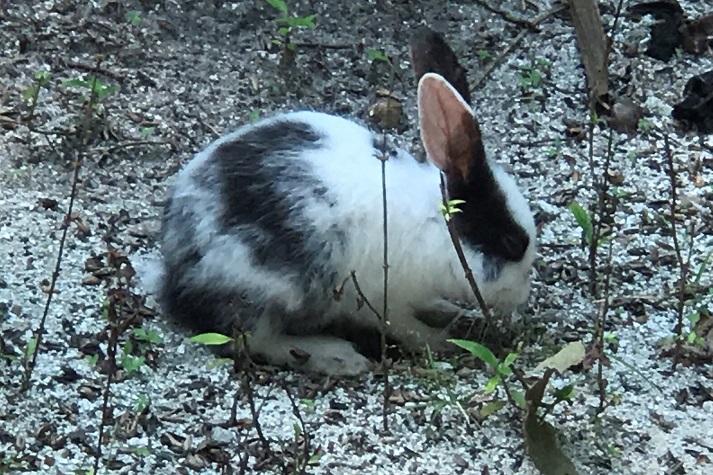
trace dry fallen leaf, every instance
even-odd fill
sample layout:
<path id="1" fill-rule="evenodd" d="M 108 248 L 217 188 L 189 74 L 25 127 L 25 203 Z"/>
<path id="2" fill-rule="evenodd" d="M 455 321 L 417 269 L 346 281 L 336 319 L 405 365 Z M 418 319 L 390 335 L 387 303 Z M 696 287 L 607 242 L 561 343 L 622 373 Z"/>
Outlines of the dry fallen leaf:
<path id="1" fill-rule="evenodd" d="M 561 373 L 570 367 L 578 365 L 583 361 L 585 354 L 585 348 L 581 341 L 576 341 L 570 343 L 564 347 L 557 353 L 541 362 L 532 372 L 538 372 L 544 369 L 554 369 Z"/>
<path id="2" fill-rule="evenodd" d="M 369 109 L 368 114 L 371 121 L 385 128 L 397 128 L 400 124 L 402 116 L 402 105 L 400 100 L 388 90 L 380 89 L 376 93 L 376 99 Z"/>

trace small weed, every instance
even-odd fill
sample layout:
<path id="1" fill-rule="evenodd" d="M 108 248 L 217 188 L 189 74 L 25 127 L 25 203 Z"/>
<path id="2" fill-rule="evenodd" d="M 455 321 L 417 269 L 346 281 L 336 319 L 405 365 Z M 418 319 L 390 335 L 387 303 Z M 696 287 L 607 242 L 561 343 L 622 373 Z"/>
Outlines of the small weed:
<path id="1" fill-rule="evenodd" d="M 126 373 L 130 375 L 140 372 L 141 368 L 145 366 L 145 359 L 143 356 L 134 354 L 134 346 L 130 340 L 125 342 L 122 348 L 122 352 L 117 361 L 118 365 L 123 368 Z"/>
<path id="2" fill-rule="evenodd" d="M 97 78 L 90 75 L 86 80 L 75 78 L 63 81 L 63 85 L 82 89 L 86 91 L 87 95 L 83 96 L 82 99 L 84 103 L 89 103 L 90 97 L 94 97 L 93 106 L 96 110 L 100 107 L 100 103 L 108 96 L 116 92 L 117 89 L 113 86 L 107 85 L 103 83 Z"/>
<path id="3" fill-rule="evenodd" d="M 151 400 L 150 402 L 150 397 L 146 394 L 141 394 L 137 399 L 135 406 L 136 411 L 140 413 L 142 412 L 150 406 Z"/>
<path id="4" fill-rule="evenodd" d="M 490 349 L 481 344 L 467 340 L 451 339 L 448 341 L 464 349 L 483 362 L 489 367 L 493 374 L 487 383 L 484 392 L 489 393 L 494 391 L 498 385 L 502 385 L 509 397 L 519 408 L 526 408 L 524 393 L 519 391 L 511 391 L 508 386 L 506 379 L 512 375 L 511 365 L 516 360 L 519 355 L 520 344 L 518 347 L 518 351 L 509 353 L 501 363 Z"/>
<path id="5" fill-rule="evenodd" d="M 489 51 L 485 50 L 478 50 L 476 53 L 479 58 L 484 61 L 486 61 L 492 59 L 492 55 Z"/>
<path id="6" fill-rule="evenodd" d="M 583 241 L 586 245 L 590 245 L 593 238 L 593 227 L 591 218 L 585 209 L 577 202 L 574 202 L 569 205 L 569 208 L 582 231 L 582 237 Z"/>
<path id="7" fill-rule="evenodd" d="M 561 150 L 562 145 L 560 137 L 555 137 L 554 141 L 554 145 L 548 149 L 546 153 L 549 158 L 554 158 L 558 156 Z"/>
<path id="8" fill-rule="evenodd" d="M 380 61 L 390 63 L 390 58 L 382 50 L 371 48 L 366 50 L 368 60 L 371 62 Z"/>
<path id="9" fill-rule="evenodd" d="M 133 336 L 137 341 L 149 344 L 159 344 L 163 343 L 163 339 L 158 333 L 157 331 L 153 330 L 148 331 L 141 327 L 137 327 L 132 329 Z"/>
<path id="10" fill-rule="evenodd" d="M 521 73 L 518 79 L 518 84 L 521 88 L 526 89 L 536 88 L 540 86 L 543 78 L 542 74 L 536 67 L 532 66 L 521 66 Z"/>
<path id="11" fill-rule="evenodd" d="M 155 128 L 156 127 L 153 126 L 149 127 L 145 127 L 141 129 L 140 133 L 141 139 L 145 139 L 151 135 L 155 132 Z"/>
<path id="12" fill-rule="evenodd" d="M 252 109 L 249 114 L 248 118 L 249 122 L 253 123 L 257 122 L 260 117 L 260 110 L 258 109 Z"/>
<path id="13" fill-rule="evenodd" d="M 50 79 L 50 73 L 42 70 L 35 71 L 34 79 L 35 79 L 34 83 L 27 88 L 22 94 L 23 100 L 28 103 L 29 112 L 26 120 L 29 124 L 33 117 L 38 103 L 39 94 L 42 88 L 46 88 L 48 86 Z"/>
<path id="14" fill-rule="evenodd" d="M 295 45 L 290 39 L 293 32 L 298 29 L 316 29 L 314 21 L 316 14 L 307 15 L 303 17 L 291 16 L 289 14 L 287 3 L 283 0 L 265 0 L 281 14 L 275 21 L 278 26 L 278 36 L 273 38 L 272 42 L 285 48 L 291 51 L 295 50 Z"/>
<path id="15" fill-rule="evenodd" d="M 141 12 L 136 10 L 132 10 L 127 12 L 126 11 L 125 17 L 126 21 L 131 24 L 131 25 L 136 27 L 140 25 L 142 23 L 143 19 L 141 15 Z"/>
<path id="16" fill-rule="evenodd" d="M 97 353 L 93 355 L 86 355 L 85 360 L 90 367 L 92 368 L 96 366 L 99 357 Z"/>
<path id="17" fill-rule="evenodd" d="M 638 128 L 645 134 L 649 134 L 652 128 L 652 123 L 648 119 L 642 118 L 638 120 Z"/>
<path id="18" fill-rule="evenodd" d="M 460 199 L 453 199 L 445 203 L 441 202 L 439 206 L 440 206 L 440 210 L 444 217 L 447 223 L 449 222 L 453 215 L 463 211 L 458 207 L 466 202 Z"/>

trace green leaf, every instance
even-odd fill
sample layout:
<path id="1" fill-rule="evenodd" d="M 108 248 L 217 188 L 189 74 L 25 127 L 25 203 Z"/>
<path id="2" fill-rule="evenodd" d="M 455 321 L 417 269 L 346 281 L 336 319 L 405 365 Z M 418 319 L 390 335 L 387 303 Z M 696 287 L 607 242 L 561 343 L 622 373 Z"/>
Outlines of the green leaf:
<path id="1" fill-rule="evenodd" d="M 48 81 L 50 77 L 50 73 L 46 71 L 42 70 L 37 70 L 39 71 L 36 71 L 34 76 L 36 81 L 41 85 L 43 85 Z"/>
<path id="2" fill-rule="evenodd" d="M 22 94 L 22 96 L 23 100 L 28 101 L 37 95 L 39 91 L 37 84 L 31 84 Z"/>
<path id="3" fill-rule="evenodd" d="M 368 60 L 371 61 L 378 61 L 389 62 L 389 58 L 383 51 L 376 49 L 371 48 L 366 50 Z"/>
<path id="4" fill-rule="evenodd" d="M 526 407 L 526 403 L 525 396 L 524 392 L 520 391 L 511 391 L 511 397 L 520 408 L 525 409 Z"/>
<path id="5" fill-rule="evenodd" d="M 292 26 L 305 28 L 312 29 L 316 29 L 316 25 L 313 20 L 316 18 L 316 14 L 313 14 L 305 17 L 298 17 L 292 19 Z"/>
<path id="6" fill-rule="evenodd" d="M 219 358 L 212 361 L 206 365 L 206 369 L 211 370 L 214 368 L 224 364 L 232 364 L 233 360 L 230 358 Z"/>
<path id="7" fill-rule="evenodd" d="M 554 397 L 558 400 L 568 400 L 574 397 L 574 385 L 570 384 L 558 390 L 554 393 Z"/>
<path id="8" fill-rule="evenodd" d="M 86 81 L 79 79 L 73 79 L 64 80 L 63 85 L 71 87 L 78 87 L 90 89 L 91 88 L 90 84 Z"/>
<path id="9" fill-rule="evenodd" d="M 154 133 L 155 129 L 154 125 L 150 127 L 146 127 L 142 128 L 140 134 L 142 138 L 146 138 L 150 135 Z"/>
<path id="10" fill-rule="evenodd" d="M 499 361 L 493 353 L 488 348 L 481 344 L 467 340 L 455 339 L 449 339 L 448 341 L 469 352 L 487 364 L 493 369 L 497 369 L 499 365 Z"/>
<path id="11" fill-rule="evenodd" d="M 144 367 L 145 360 L 143 356 L 135 356 L 128 354 L 123 354 L 119 360 L 120 365 L 128 374 L 132 374 L 139 371 L 141 367 Z"/>
<path id="12" fill-rule="evenodd" d="M 148 395 L 144 394 L 140 394 L 137 400 L 135 407 L 137 412 L 143 412 L 150 404 L 150 399 Z"/>
<path id="13" fill-rule="evenodd" d="M 26 357 L 28 360 L 32 358 L 36 350 L 37 346 L 37 338 L 33 337 L 28 340 L 25 352 Z"/>
<path id="14" fill-rule="evenodd" d="M 593 233 L 593 229 L 590 217 L 585 209 L 577 202 L 574 202 L 569 205 L 569 208 L 578 224 L 583 231 L 585 238 L 587 244 L 591 243 Z"/>
<path id="15" fill-rule="evenodd" d="M 500 410 L 507 405 L 505 401 L 494 401 L 496 402 L 487 403 L 480 412 L 480 415 L 484 418 Z"/>
<path id="16" fill-rule="evenodd" d="M 156 330 L 147 331 L 143 328 L 133 328 L 132 331 L 136 339 L 146 342 L 154 344 L 159 344 L 163 342 L 162 338 Z"/>
<path id="17" fill-rule="evenodd" d="M 508 367 L 518 358 L 519 354 L 518 352 L 512 352 L 507 355 L 503 363 L 506 367 Z"/>
<path id="18" fill-rule="evenodd" d="M 134 26 L 138 26 L 142 21 L 141 12 L 140 12 L 136 10 L 133 10 L 126 12 L 125 18 L 130 24 Z"/>
<path id="19" fill-rule="evenodd" d="M 222 345 L 233 341 L 233 338 L 227 336 L 219 333 L 204 333 L 193 336 L 190 339 L 191 342 L 207 345 Z"/>
<path id="20" fill-rule="evenodd" d="M 289 33 L 290 29 L 289 27 L 282 27 L 278 29 L 278 34 L 284 36 L 285 36 Z"/>
<path id="21" fill-rule="evenodd" d="M 484 390 L 486 393 L 490 393 L 495 390 L 498 384 L 501 380 L 501 378 L 500 374 L 496 374 L 489 379 L 486 385 Z"/>
<path id="22" fill-rule="evenodd" d="M 99 357 L 98 354 L 93 354 L 95 355 L 89 355 L 85 357 L 85 360 L 90 367 L 94 367 L 95 366 L 97 362 Z"/>
<path id="23" fill-rule="evenodd" d="M 269 4 L 282 13 L 286 14 L 288 10 L 286 2 L 283 0 L 266 0 Z"/>

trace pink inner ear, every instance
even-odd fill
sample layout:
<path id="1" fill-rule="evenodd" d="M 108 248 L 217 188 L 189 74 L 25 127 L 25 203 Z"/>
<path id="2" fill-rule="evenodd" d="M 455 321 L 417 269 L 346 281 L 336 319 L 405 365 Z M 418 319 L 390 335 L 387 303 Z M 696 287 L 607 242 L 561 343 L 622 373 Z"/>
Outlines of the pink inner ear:
<path id="1" fill-rule="evenodd" d="M 443 78 L 439 75 L 434 73 L 426 73 L 419 82 L 418 91 L 418 103 L 421 138 L 430 160 L 441 170 L 445 172 L 451 168 L 452 164 L 449 154 L 450 146 L 455 141 L 460 141 L 463 137 L 457 137 L 453 134 L 460 134 L 464 132 L 460 125 L 463 124 L 465 113 L 472 121 L 472 112 L 470 108 L 452 86 Z"/>

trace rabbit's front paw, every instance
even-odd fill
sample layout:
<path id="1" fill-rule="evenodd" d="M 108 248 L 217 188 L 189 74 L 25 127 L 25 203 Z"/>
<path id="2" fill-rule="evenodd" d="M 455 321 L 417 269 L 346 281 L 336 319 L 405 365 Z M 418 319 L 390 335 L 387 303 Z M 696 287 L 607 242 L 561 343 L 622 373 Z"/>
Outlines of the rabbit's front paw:
<path id="1" fill-rule="evenodd" d="M 372 362 L 355 350 L 351 343 L 341 339 L 325 337 L 307 337 L 297 340 L 293 340 L 290 351 L 293 360 L 290 365 L 304 371 L 337 376 L 354 376 L 368 372 L 372 369 Z"/>

